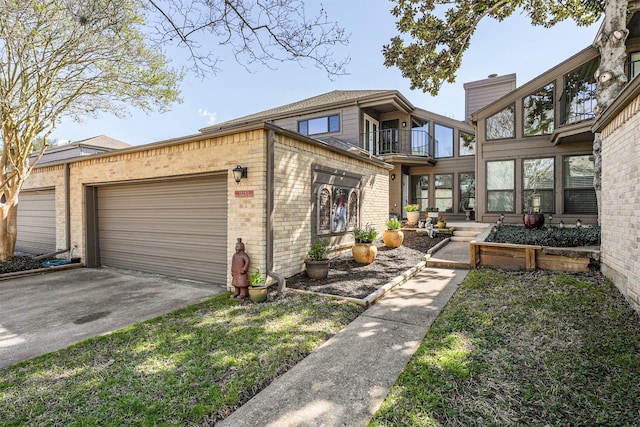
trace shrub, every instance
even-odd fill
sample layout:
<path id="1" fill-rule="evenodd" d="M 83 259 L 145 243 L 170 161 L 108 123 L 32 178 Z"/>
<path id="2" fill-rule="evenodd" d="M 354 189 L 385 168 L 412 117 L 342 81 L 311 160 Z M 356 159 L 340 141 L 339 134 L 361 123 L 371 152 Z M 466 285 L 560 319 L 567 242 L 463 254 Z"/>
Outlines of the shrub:
<path id="1" fill-rule="evenodd" d="M 328 260 L 330 251 L 329 240 L 328 238 L 320 238 L 313 243 L 310 248 L 307 255 L 309 261 L 321 261 Z"/>
<path id="2" fill-rule="evenodd" d="M 371 243 L 378 237 L 378 233 L 374 228 L 368 225 L 363 229 L 359 227 L 355 227 L 352 232 L 355 239 L 356 243 Z"/>
<path id="3" fill-rule="evenodd" d="M 419 204 L 410 204 L 405 206 L 405 210 L 408 212 L 412 212 L 419 211 L 420 207 L 419 208 Z"/>
<path id="4" fill-rule="evenodd" d="M 401 223 L 396 217 L 389 219 L 385 224 L 388 230 L 398 230 L 400 229 L 402 224 Z"/>
<path id="5" fill-rule="evenodd" d="M 487 242 L 520 244 L 557 247 L 572 247 L 600 245 L 600 227 L 594 226 L 575 228 L 571 228 L 545 227 L 537 229 L 527 229 L 521 226 L 509 225 L 503 225 L 495 232 L 490 233 L 486 240 Z"/>

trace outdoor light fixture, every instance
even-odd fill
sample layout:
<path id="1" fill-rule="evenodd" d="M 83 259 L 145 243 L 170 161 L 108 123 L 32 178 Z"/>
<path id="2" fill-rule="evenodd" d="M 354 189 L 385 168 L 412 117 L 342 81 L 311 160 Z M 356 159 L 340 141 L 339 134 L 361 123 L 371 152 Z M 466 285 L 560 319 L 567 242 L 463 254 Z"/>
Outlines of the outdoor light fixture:
<path id="1" fill-rule="evenodd" d="M 407 124 L 404 120 L 402 123 L 402 127 L 405 128 Z"/>
<path id="2" fill-rule="evenodd" d="M 581 228 L 582 224 L 581 220 L 579 218 L 576 222 L 576 228 Z"/>
<path id="3" fill-rule="evenodd" d="M 548 217 L 549 223 L 550 225 L 553 218 L 553 215 L 551 214 L 550 213 Z"/>
<path id="4" fill-rule="evenodd" d="M 232 168 L 233 175 L 236 183 L 239 184 L 241 179 L 243 178 L 247 178 L 247 168 L 239 165 L 237 165 L 233 170 Z"/>
<path id="5" fill-rule="evenodd" d="M 494 233 L 496 233 L 498 230 L 497 226 L 494 225 L 492 231 Z"/>
<path id="6" fill-rule="evenodd" d="M 558 226 L 558 228 L 562 229 L 564 228 L 564 224 L 563 220 L 560 220 Z"/>
<path id="7" fill-rule="evenodd" d="M 505 217 L 504 213 L 501 213 L 500 218 L 500 222 L 503 222 L 505 218 Z"/>
<path id="8" fill-rule="evenodd" d="M 391 180 L 395 180 L 396 176 L 395 172 L 394 174 L 393 172 L 390 177 L 391 177 Z"/>

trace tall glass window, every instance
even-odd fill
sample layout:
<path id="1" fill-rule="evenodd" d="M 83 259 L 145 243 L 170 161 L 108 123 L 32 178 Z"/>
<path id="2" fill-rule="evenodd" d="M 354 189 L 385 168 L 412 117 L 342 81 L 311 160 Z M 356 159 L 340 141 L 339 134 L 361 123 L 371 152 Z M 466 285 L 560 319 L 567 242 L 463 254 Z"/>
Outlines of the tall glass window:
<path id="1" fill-rule="evenodd" d="M 592 118 L 594 117 L 594 109 L 596 105 L 595 93 L 596 85 L 594 74 L 598 67 L 599 63 L 599 58 L 595 58 L 580 67 L 570 72 L 565 75 L 565 88 L 561 100 L 564 107 L 563 116 L 563 123 L 568 124 Z"/>
<path id="2" fill-rule="evenodd" d="M 435 205 L 440 212 L 453 212 L 453 174 L 435 174 Z"/>
<path id="3" fill-rule="evenodd" d="M 499 112 L 487 118 L 485 123 L 486 135 L 486 140 L 493 140 L 511 138 L 515 137 L 515 105 L 510 105 Z"/>
<path id="4" fill-rule="evenodd" d="M 515 160 L 506 160 L 504 161 L 493 161 L 487 162 L 487 212 L 514 212 L 515 200 Z"/>
<path id="5" fill-rule="evenodd" d="M 415 191 L 416 203 L 420 205 L 420 210 L 425 211 L 429 206 L 429 175 L 424 175 L 416 177 Z"/>
<path id="6" fill-rule="evenodd" d="M 574 213 L 597 214 L 597 204 L 595 190 L 593 186 L 594 170 L 594 162 L 591 155 L 583 155 L 581 156 L 569 156 L 564 158 L 563 172 L 564 182 L 564 209 L 565 213 Z"/>
<path id="7" fill-rule="evenodd" d="M 462 131 L 461 131 L 459 133 L 459 156 L 471 156 L 475 155 L 475 147 L 476 143 L 475 136 L 476 135 Z"/>
<path id="8" fill-rule="evenodd" d="M 553 132 L 554 128 L 555 113 L 554 106 L 554 96 L 555 84 L 552 82 L 533 93 L 523 98 L 523 108 L 524 136 L 531 136 L 549 134 Z"/>
<path id="9" fill-rule="evenodd" d="M 542 158 L 540 159 L 527 159 L 523 160 L 523 182 L 522 205 L 523 212 L 532 213 L 554 213 L 554 158 Z"/>
<path id="10" fill-rule="evenodd" d="M 475 172 L 469 172 L 465 173 L 459 173 L 459 189 L 460 207 L 460 211 L 469 210 L 475 210 Z"/>
<path id="11" fill-rule="evenodd" d="M 436 123 L 434 125 L 435 149 L 435 157 L 438 158 L 449 157 L 453 157 L 454 136 L 454 132 L 453 128 Z"/>

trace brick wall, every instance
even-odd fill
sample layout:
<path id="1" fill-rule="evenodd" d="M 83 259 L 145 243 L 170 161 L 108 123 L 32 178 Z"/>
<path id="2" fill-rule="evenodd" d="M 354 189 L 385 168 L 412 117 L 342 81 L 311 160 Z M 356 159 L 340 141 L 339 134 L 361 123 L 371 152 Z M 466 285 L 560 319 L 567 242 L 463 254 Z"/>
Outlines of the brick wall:
<path id="1" fill-rule="evenodd" d="M 638 218 L 640 207 L 640 99 L 639 96 L 614 118 L 602 131 L 603 146 L 602 151 L 602 210 L 601 214 L 602 236 L 601 252 L 603 273 L 611 279 L 630 302 L 636 310 L 640 312 L 640 222 Z"/>
<path id="2" fill-rule="evenodd" d="M 111 154 L 76 160 L 70 163 L 70 222 L 71 246 L 78 245 L 78 255 L 86 259 L 87 237 L 85 194 L 85 186 L 214 173 L 226 174 L 228 192 L 227 217 L 227 264 L 235 250 L 235 244 L 238 237 L 242 238 L 252 262 L 252 269 L 258 268 L 265 273 L 267 258 L 267 139 L 272 138 L 274 145 L 274 271 L 289 276 L 303 270 L 303 262 L 312 239 L 312 164 L 320 164 L 333 168 L 356 172 L 361 175 L 361 220 L 363 224 L 370 223 L 382 232 L 388 213 L 388 170 L 381 166 L 333 151 L 304 139 L 299 140 L 290 135 L 272 131 L 260 125 L 251 130 L 245 130 L 229 135 L 192 137 L 127 149 Z M 58 248 L 65 246 L 66 235 L 64 165 L 36 168 L 25 184 L 25 188 L 56 187 L 56 199 Z M 237 164 L 248 168 L 248 177 L 236 185 L 231 171 Z M 252 192 L 251 197 L 239 197 L 236 192 Z"/>
<path id="3" fill-rule="evenodd" d="M 280 134 L 275 145 L 274 232 L 274 270 L 287 277 L 303 270 L 306 256 L 309 247 L 316 237 L 314 233 L 316 216 L 311 206 L 315 205 L 316 197 L 313 186 L 313 167 L 325 167 L 362 175 L 360 183 L 360 221 L 362 225 L 369 224 L 376 228 L 380 234 L 386 228 L 384 224 L 388 217 L 389 169 L 330 150 L 321 146 L 309 144 Z M 330 235 L 332 246 L 354 242 L 350 233 Z"/>

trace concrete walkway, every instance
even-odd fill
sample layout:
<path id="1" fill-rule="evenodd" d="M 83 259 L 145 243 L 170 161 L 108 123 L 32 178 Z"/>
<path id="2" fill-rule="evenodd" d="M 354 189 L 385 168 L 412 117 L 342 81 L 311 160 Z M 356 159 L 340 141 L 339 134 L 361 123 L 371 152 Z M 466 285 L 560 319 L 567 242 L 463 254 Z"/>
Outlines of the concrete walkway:
<path id="1" fill-rule="evenodd" d="M 423 340 L 430 326 L 454 293 L 469 271 L 447 269 L 427 268 L 385 296 L 335 336 L 279 378 L 217 426 L 276 426 L 281 427 L 304 426 L 366 426 Z"/>

